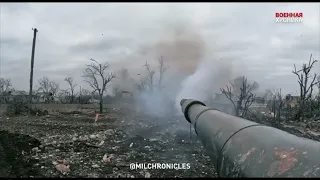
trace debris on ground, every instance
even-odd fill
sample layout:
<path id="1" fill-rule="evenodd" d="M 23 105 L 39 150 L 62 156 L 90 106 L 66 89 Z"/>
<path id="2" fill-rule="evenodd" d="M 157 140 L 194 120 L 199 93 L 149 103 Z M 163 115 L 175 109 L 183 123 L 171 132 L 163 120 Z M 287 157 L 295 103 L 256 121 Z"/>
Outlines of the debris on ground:
<path id="1" fill-rule="evenodd" d="M 8 141 L 16 143 L 8 145 L 14 150 L 16 156 L 23 151 L 23 154 L 15 164 L 10 166 L 11 161 L 5 161 L 8 167 L 12 167 L 12 169 L 1 169 L 5 173 L 0 175 L 2 177 L 74 177 L 85 178 L 89 177 L 98 178 L 127 177 L 132 178 L 140 177 L 144 178 L 159 177 L 216 177 L 215 171 L 209 158 L 204 152 L 202 144 L 197 140 L 194 133 L 194 137 L 191 141 L 189 131 L 178 130 L 177 127 L 182 126 L 177 122 L 170 122 L 167 129 L 163 124 L 157 125 L 148 118 L 144 118 L 132 116 L 130 118 L 118 116 L 116 121 L 100 119 L 95 123 L 92 119 L 92 114 L 87 114 L 76 112 L 77 116 L 71 113 L 58 114 L 39 117 L 40 116 L 21 116 L 6 118 L 0 118 L 1 128 L 1 132 L 12 133 L 16 135 L 6 135 L 6 137 L 14 137 L 15 140 L 1 138 L 1 148 Z M 191 168 L 187 170 L 176 170 L 172 169 L 162 170 L 153 169 L 146 171 L 142 169 L 130 170 L 130 163 L 190 163 Z M 34 141 L 30 147 L 26 148 L 26 143 L 30 141 Z M 31 139 L 26 141 L 25 136 Z M 133 118 L 136 123 L 131 123 Z"/>
<path id="2" fill-rule="evenodd" d="M 51 114 L 43 116 L 27 116 L 0 117 L 0 177 L 39 177 L 106 178 L 124 177 L 128 178 L 185 177 L 218 177 L 206 152 L 194 133 L 189 131 L 189 125 L 183 117 L 155 117 L 138 114 L 132 114 L 128 115 L 122 112 L 122 109 L 113 108 L 95 122 L 95 112 L 72 112 Z M 292 122 L 283 122 L 275 127 L 299 136 L 320 141 L 318 126 L 315 122 L 305 126 Z M 190 163 L 190 169 L 182 169 L 178 170 L 170 169 L 163 170 L 155 169 L 146 170 L 142 169 L 130 170 L 130 163 Z M 267 172 L 273 173 L 272 169 Z"/>

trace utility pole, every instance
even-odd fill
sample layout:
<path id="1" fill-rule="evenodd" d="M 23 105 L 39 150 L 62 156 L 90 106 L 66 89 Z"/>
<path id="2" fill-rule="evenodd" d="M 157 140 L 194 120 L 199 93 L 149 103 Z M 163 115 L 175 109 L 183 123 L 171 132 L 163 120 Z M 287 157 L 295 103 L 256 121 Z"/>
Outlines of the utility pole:
<path id="1" fill-rule="evenodd" d="M 33 28 L 32 30 L 34 31 L 33 36 L 32 52 L 31 57 L 31 62 L 30 77 L 30 82 L 29 97 L 29 102 L 31 106 L 32 103 L 32 96 L 33 80 L 33 76 L 34 60 L 35 49 L 36 41 L 36 35 L 38 31 L 37 28 Z"/>

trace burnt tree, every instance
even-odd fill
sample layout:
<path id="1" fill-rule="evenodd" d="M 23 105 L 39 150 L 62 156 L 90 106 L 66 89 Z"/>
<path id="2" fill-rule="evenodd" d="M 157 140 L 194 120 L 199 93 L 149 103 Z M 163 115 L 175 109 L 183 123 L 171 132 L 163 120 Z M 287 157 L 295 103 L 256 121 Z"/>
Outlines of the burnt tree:
<path id="1" fill-rule="evenodd" d="M 155 72 L 157 72 L 153 69 L 152 69 L 150 65 L 146 62 L 144 65 L 146 69 L 147 73 L 146 78 L 144 82 L 147 87 L 149 91 L 153 92 L 154 86 L 154 80 Z"/>
<path id="2" fill-rule="evenodd" d="M 0 95 L 7 95 L 9 91 L 12 91 L 12 87 L 11 80 L 9 79 L 0 78 Z"/>
<path id="3" fill-rule="evenodd" d="M 49 78 L 45 76 L 38 80 L 39 86 L 38 91 L 42 92 L 44 95 L 45 101 L 48 102 L 52 101 L 53 100 L 53 96 L 56 95 L 59 90 L 59 84 L 56 83 L 56 82 L 49 80 Z"/>
<path id="4" fill-rule="evenodd" d="M 89 102 L 92 97 L 92 95 L 90 91 L 86 89 L 81 88 L 81 87 L 80 85 L 79 95 L 76 99 L 76 103 L 77 102 L 80 104 L 88 104 Z"/>
<path id="5" fill-rule="evenodd" d="M 161 89 L 163 88 L 163 78 L 164 74 L 168 67 L 165 67 L 163 57 L 161 56 L 158 61 L 159 63 L 159 68 L 158 66 L 159 70 L 159 75 L 158 88 Z"/>
<path id="6" fill-rule="evenodd" d="M 280 124 L 281 120 L 282 110 L 284 107 L 284 103 L 282 94 L 282 90 L 280 88 L 279 91 L 276 92 L 275 91 L 273 95 L 272 106 L 274 118 L 274 121 L 275 123 L 277 119 L 279 124 Z"/>
<path id="7" fill-rule="evenodd" d="M 164 61 L 162 55 L 158 60 L 158 67 L 157 71 L 156 68 L 152 68 L 148 62 L 147 62 L 142 66 L 145 66 L 146 71 L 146 75 L 142 78 L 140 79 L 140 83 L 136 85 L 138 85 L 138 89 L 142 91 L 143 90 L 147 90 L 152 93 L 156 87 L 159 91 L 160 90 L 164 88 L 163 82 L 163 78 L 168 67 L 165 66 Z M 155 83 L 158 69 L 159 77 L 158 82 L 156 82 Z"/>
<path id="8" fill-rule="evenodd" d="M 74 79 L 73 78 L 69 76 L 70 77 L 67 77 L 63 80 L 66 81 L 69 86 L 70 87 L 66 90 L 70 91 L 70 103 L 74 103 L 75 97 L 75 93 L 74 95 L 75 89 L 75 88 L 77 85 L 74 81 Z"/>
<path id="9" fill-rule="evenodd" d="M 106 92 L 107 84 L 111 82 L 116 76 L 114 72 L 108 73 L 107 71 L 109 67 L 108 61 L 103 64 L 101 64 L 97 61 L 93 59 L 89 59 L 93 62 L 91 64 L 87 65 L 86 66 L 83 77 L 85 78 L 85 82 L 87 82 L 93 90 L 93 92 L 98 92 L 100 100 L 99 104 L 100 106 L 100 110 L 99 108 L 100 113 L 103 113 L 103 97 L 105 90 Z"/>
<path id="10" fill-rule="evenodd" d="M 220 89 L 223 94 L 230 100 L 234 107 L 235 113 L 236 116 L 243 117 L 246 115 L 250 106 L 254 101 L 255 99 L 255 94 L 252 93 L 253 89 L 254 91 L 258 86 L 258 85 L 255 81 L 252 85 L 246 81 L 248 79 L 243 76 L 235 79 L 229 86 L 227 84 L 226 89 L 222 88 Z"/>
<path id="11" fill-rule="evenodd" d="M 311 100 L 313 91 L 314 90 L 314 86 L 318 84 L 318 81 L 316 80 L 317 76 L 316 72 L 312 77 L 310 74 L 312 69 L 317 61 L 313 58 L 311 53 L 310 58 L 308 64 L 304 63 L 303 62 L 302 69 L 298 70 L 297 69 L 295 65 L 294 66 L 294 70 L 291 72 L 297 76 L 300 89 L 300 93 L 298 110 L 297 111 L 295 115 L 295 119 L 299 120 L 303 120 L 304 116 L 305 116 L 305 112 L 307 109 L 307 103 Z"/>

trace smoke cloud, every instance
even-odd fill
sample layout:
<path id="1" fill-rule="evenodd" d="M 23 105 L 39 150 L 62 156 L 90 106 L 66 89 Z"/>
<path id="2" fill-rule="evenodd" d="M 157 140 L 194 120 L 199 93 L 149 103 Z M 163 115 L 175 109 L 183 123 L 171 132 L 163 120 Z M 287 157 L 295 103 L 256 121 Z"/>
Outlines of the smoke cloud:
<path id="1" fill-rule="evenodd" d="M 176 100 L 176 108 L 180 111 L 180 100 L 188 98 L 192 99 L 196 99 L 202 101 L 206 101 L 209 95 L 213 93 L 220 93 L 220 88 L 225 86 L 232 77 L 232 65 L 231 61 L 220 59 L 216 59 L 208 57 L 208 59 L 203 59 L 199 64 L 199 66 L 194 73 L 186 78 L 182 83 L 181 89 L 177 95 Z"/>
<path id="2" fill-rule="evenodd" d="M 196 29 L 190 26 L 188 27 L 184 25 L 175 26 L 170 29 L 166 29 L 163 34 L 159 39 L 155 46 L 156 51 L 158 55 L 164 56 L 170 66 L 174 68 L 178 72 L 183 73 L 183 75 L 189 75 L 194 73 L 199 63 L 203 58 L 205 54 L 205 50 L 206 45 L 200 33 L 197 32 Z"/>
<path id="3" fill-rule="evenodd" d="M 151 92 L 149 87 L 139 91 L 134 90 L 138 84 L 148 81 L 148 74 L 143 64 L 139 65 L 138 71 L 136 67 L 127 67 L 130 73 L 135 75 L 135 78 L 119 79 L 116 83 L 119 89 L 126 88 L 131 91 L 135 92 L 137 107 L 143 106 L 143 110 L 154 115 L 166 116 L 173 113 L 181 114 L 180 105 L 180 100 L 184 98 L 191 98 L 203 101 L 207 99 L 209 93 L 219 93 L 221 87 L 224 87 L 233 77 L 232 61 L 219 57 L 219 52 L 212 52 L 213 50 L 207 46 L 203 36 L 195 27 L 179 24 L 175 26 L 168 26 L 159 37 L 157 41 L 148 47 L 144 46 L 138 53 L 148 56 L 149 62 L 151 68 L 155 73 L 153 77 L 153 82 L 154 86 Z M 164 64 L 166 69 L 163 74 L 162 81 L 163 87 L 160 88 L 157 86 L 160 78 L 160 73 L 159 64 L 157 59 L 163 56 Z M 149 57 L 154 57 L 151 62 Z M 137 72 L 139 72 L 139 76 L 136 76 Z M 120 85 L 124 83 L 126 85 Z"/>

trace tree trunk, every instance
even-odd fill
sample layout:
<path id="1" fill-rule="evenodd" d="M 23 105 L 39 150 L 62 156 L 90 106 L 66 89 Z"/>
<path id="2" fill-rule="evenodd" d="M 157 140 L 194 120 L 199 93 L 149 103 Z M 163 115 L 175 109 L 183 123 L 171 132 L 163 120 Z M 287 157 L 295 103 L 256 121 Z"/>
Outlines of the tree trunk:
<path id="1" fill-rule="evenodd" d="M 318 100 L 317 105 L 318 103 L 317 108 L 318 106 L 318 114 L 319 112 L 318 116 L 320 116 L 320 90 L 319 88 L 319 93 Z"/>
<path id="2" fill-rule="evenodd" d="M 99 111 L 101 115 L 103 112 L 103 94 L 100 94 L 100 104 L 99 102 L 100 110 Z"/>
<path id="3" fill-rule="evenodd" d="M 299 120 L 303 121 L 304 115 L 305 104 L 305 100 L 304 99 L 300 102 L 298 111 L 295 117 L 296 120 L 299 121 L 301 121 Z"/>
<path id="4" fill-rule="evenodd" d="M 278 124 L 282 123 L 281 122 L 281 107 L 282 109 L 281 105 L 278 110 L 277 119 L 278 117 Z"/>
<path id="5" fill-rule="evenodd" d="M 74 92 L 72 92 L 71 95 L 71 104 L 75 103 L 74 102 Z"/>
<path id="6" fill-rule="evenodd" d="M 240 99 L 237 103 L 236 111 L 235 112 L 237 117 L 239 117 L 240 113 L 241 106 L 242 102 Z"/>

